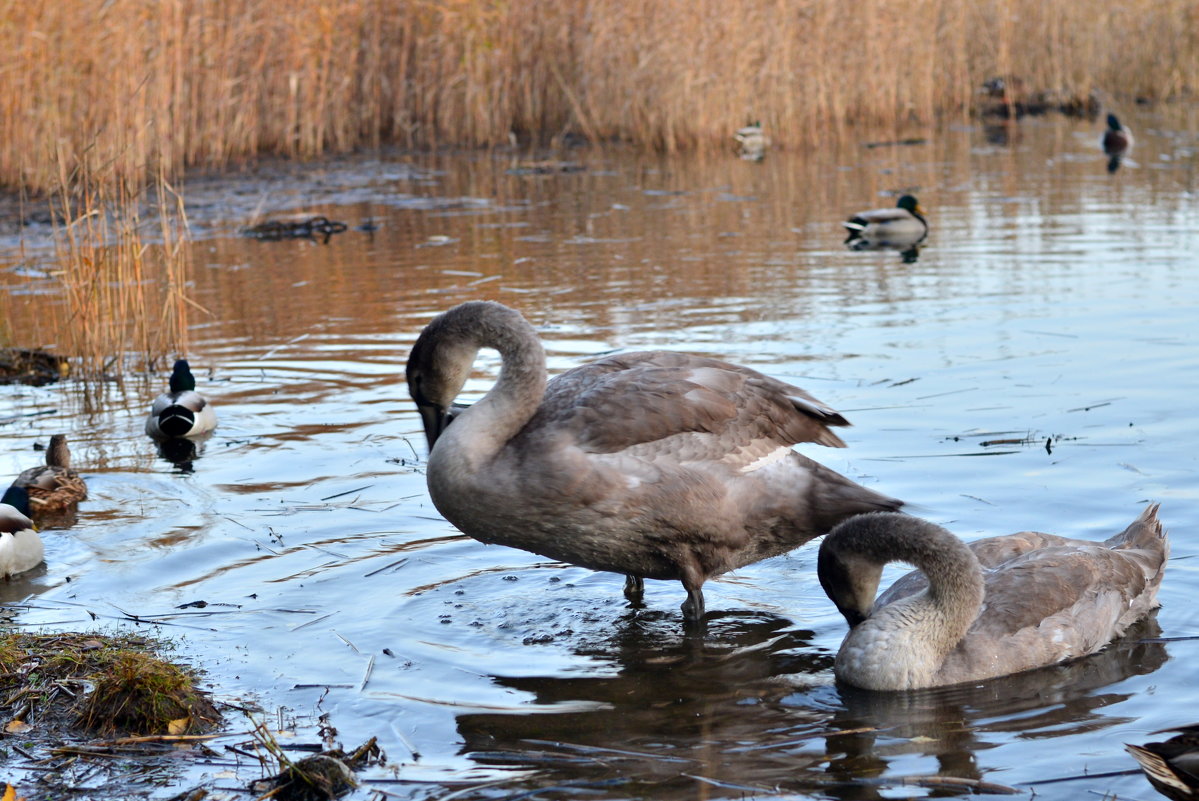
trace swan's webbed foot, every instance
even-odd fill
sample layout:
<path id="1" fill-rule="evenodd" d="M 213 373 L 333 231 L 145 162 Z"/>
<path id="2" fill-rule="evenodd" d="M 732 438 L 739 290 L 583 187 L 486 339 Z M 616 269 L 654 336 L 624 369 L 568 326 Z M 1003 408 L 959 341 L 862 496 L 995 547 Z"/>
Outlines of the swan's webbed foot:
<path id="1" fill-rule="evenodd" d="M 626 575 L 626 579 L 623 591 L 626 598 L 631 604 L 638 607 L 643 605 L 644 591 L 644 579 L 640 576 L 631 575 Z"/>

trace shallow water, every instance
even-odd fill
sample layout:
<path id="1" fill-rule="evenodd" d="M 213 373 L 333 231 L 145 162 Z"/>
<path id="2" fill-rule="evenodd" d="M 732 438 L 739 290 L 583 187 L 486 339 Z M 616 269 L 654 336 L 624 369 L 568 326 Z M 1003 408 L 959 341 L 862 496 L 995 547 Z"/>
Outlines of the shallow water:
<path id="1" fill-rule="evenodd" d="M 1195 424 L 1199 227 L 1194 116 L 1177 111 L 1128 114 L 1137 149 L 1114 176 L 1105 172 L 1097 124 L 1053 118 L 1025 121 L 1000 133 L 977 126 L 953 126 L 923 145 L 770 154 L 760 165 L 728 157 L 651 159 L 620 152 L 567 152 L 583 171 L 531 175 L 514 155 L 468 154 L 327 163 L 298 173 L 192 183 L 195 300 L 214 314 L 193 316 L 191 361 L 221 425 L 184 470 L 161 458 L 140 430 L 144 411 L 166 374 L 102 386 L 0 387 L 0 476 L 37 463 L 32 442 L 65 430 L 91 493 L 73 530 L 46 532 L 47 565 L 0 587 L 22 625 L 67 629 L 156 625 L 226 698 L 250 698 L 305 724 L 326 713 L 348 747 L 377 735 L 391 760 L 356 797 L 378 788 L 399 797 L 507 798 L 538 787 L 553 797 L 733 798 L 749 794 L 848 799 L 969 794 L 964 787 L 903 784 L 905 776 L 944 776 L 993 782 L 1035 791 L 1038 798 L 1155 797 L 1142 775 L 1094 776 L 1136 767 L 1122 749 L 1156 729 L 1199 719 L 1193 675 L 1196 641 L 1143 642 L 1143 638 L 1199 636 Z M 411 342 L 432 314 L 471 298 L 495 298 L 520 309 L 544 335 L 552 373 L 613 349 L 670 348 L 738 361 L 799 384 L 852 419 L 845 450 L 802 449 L 832 468 L 905 501 L 968 539 L 1030 528 L 1095 539 L 1122 529 L 1149 500 L 1159 501 L 1174 549 L 1157 618 L 1106 652 L 1074 664 L 964 688 L 886 696 L 837 688 L 830 665 L 846 627 L 815 581 L 813 546 L 712 581 L 705 588 L 711 618 L 705 640 L 683 637 L 678 583 L 648 582 L 645 610 L 627 607 L 620 579 L 463 538 L 435 512 L 423 484 L 424 441 L 400 374 Z M 891 205 L 895 191 L 916 192 L 934 229 L 916 257 L 846 249 L 838 222 L 856 209 Z M 258 242 L 235 234 L 256 210 L 328 215 L 351 226 L 329 241 Z M 213 775 L 227 787 L 258 774 L 232 753 L 177 777 L 183 786 Z M 486 353 L 467 389 L 476 398 L 496 375 L 499 358 Z M 37 284 L 12 254 L 0 286 Z"/>

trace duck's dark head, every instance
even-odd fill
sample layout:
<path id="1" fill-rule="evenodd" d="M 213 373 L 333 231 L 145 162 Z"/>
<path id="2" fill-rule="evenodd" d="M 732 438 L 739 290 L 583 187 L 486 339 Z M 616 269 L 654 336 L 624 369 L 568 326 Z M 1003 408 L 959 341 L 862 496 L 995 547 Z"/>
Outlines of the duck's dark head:
<path id="1" fill-rule="evenodd" d="M 30 513 L 28 493 L 24 487 L 14 486 L 9 487 L 0 500 L 0 504 L 6 504 L 15 509 L 24 516 L 29 517 Z"/>
<path id="2" fill-rule="evenodd" d="M 188 361 L 184 359 L 180 359 L 175 362 L 169 385 L 171 393 L 177 393 L 185 391 L 194 391 L 196 385 L 194 377 L 191 372 Z"/>
<path id="3" fill-rule="evenodd" d="M 896 206 L 918 216 L 923 216 L 923 210 L 920 206 L 917 199 L 914 195 L 906 194 L 898 199 Z"/>

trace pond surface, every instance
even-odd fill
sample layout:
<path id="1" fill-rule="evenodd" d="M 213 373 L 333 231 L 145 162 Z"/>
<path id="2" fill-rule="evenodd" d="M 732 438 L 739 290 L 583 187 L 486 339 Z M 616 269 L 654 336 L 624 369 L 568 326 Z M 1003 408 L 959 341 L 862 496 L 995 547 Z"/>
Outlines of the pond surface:
<path id="1" fill-rule="evenodd" d="M 325 714 L 348 748 L 377 735 L 392 764 L 369 770 L 359 797 L 510 799 L 540 788 L 543 798 L 738 798 L 749 795 L 855 799 L 969 795 L 966 786 L 905 783 L 926 776 L 993 781 L 1047 799 L 1156 796 L 1122 748 L 1158 728 L 1199 720 L 1194 664 L 1199 657 L 1198 542 L 1199 220 L 1195 114 L 1172 110 L 1121 114 L 1138 135 L 1134 154 L 1112 175 L 1098 146 L 1099 122 L 1032 118 L 1004 130 L 955 125 L 922 145 L 865 147 L 860 142 L 808 153 L 773 152 L 760 164 L 727 155 L 659 160 L 610 150 L 554 154 L 584 169 L 537 173 L 512 154 L 458 154 L 333 163 L 191 185 L 194 299 L 212 315 L 193 314 L 190 360 L 221 424 L 184 469 L 160 457 L 142 433 L 143 414 L 167 373 L 102 386 L 0 387 L 0 476 L 37 464 L 32 442 L 66 431 L 91 494 L 72 530 L 45 532 L 46 566 L 0 586 L 20 625 L 63 629 L 133 628 L 126 615 L 154 621 L 225 699 L 254 699 L 279 718 L 311 724 Z M 836 687 L 830 667 L 846 626 L 816 582 L 813 544 L 707 583 L 707 637 L 684 637 L 677 582 L 648 582 L 645 609 L 628 608 L 619 576 L 592 572 L 464 538 L 435 512 L 424 485 L 425 440 L 401 376 L 410 343 L 435 313 L 470 298 L 493 298 L 520 309 L 544 336 L 552 374 L 614 349 L 668 348 L 736 361 L 798 384 L 851 419 L 844 451 L 805 446 L 804 453 L 971 539 L 1029 529 L 1100 540 L 1121 529 L 1155 500 L 1174 544 L 1157 617 L 1103 653 L 1070 665 L 941 692 L 876 695 Z M 933 228 L 917 256 L 847 249 L 839 222 L 858 209 L 892 205 L 900 191 L 917 193 Z M 262 242 L 236 235 L 254 212 L 324 214 L 351 227 L 327 241 Z M 215 776 L 219 788 L 257 777 L 256 762 L 224 752 L 180 775 L 175 790 Z M 498 373 L 497 355 L 480 360 L 466 396 L 477 399 Z M 11 252 L 0 286 L 37 282 Z"/>

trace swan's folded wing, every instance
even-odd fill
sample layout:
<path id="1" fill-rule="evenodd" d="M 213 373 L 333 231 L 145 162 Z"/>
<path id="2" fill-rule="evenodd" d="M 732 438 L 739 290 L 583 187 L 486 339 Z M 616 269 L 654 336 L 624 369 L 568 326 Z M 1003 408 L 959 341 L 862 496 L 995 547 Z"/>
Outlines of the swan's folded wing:
<path id="1" fill-rule="evenodd" d="M 723 461 L 736 468 L 749 465 L 795 443 L 812 442 L 834 447 L 845 445 L 828 427 L 849 425 L 841 415 L 798 388 L 748 369 L 715 360 L 668 352 L 617 354 L 565 373 L 550 382 L 544 400 L 528 428 L 551 435 L 568 436 L 576 446 L 590 453 L 625 453 L 632 456 L 642 449 L 647 457 L 668 452 L 681 459 Z"/>
<path id="2" fill-rule="evenodd" d="M 1121 622 L 1131 607 L 1151 604 L 1156 590 L 1155 571 L 1151 563 L 1161 555 L 1111 550 L 1101 545 L 1079 545 L 1075 544 L 1037 551 L 1010 561 L 987 573 L 984 606 L 970 633 L 985 632 L 997 637 L 1015 635 L 1025 629 L 1059 628 L 1063 633 L 1059 636 L 1076 638 L 1083 654 L 1096 649 L 1122 632 Z"/>

